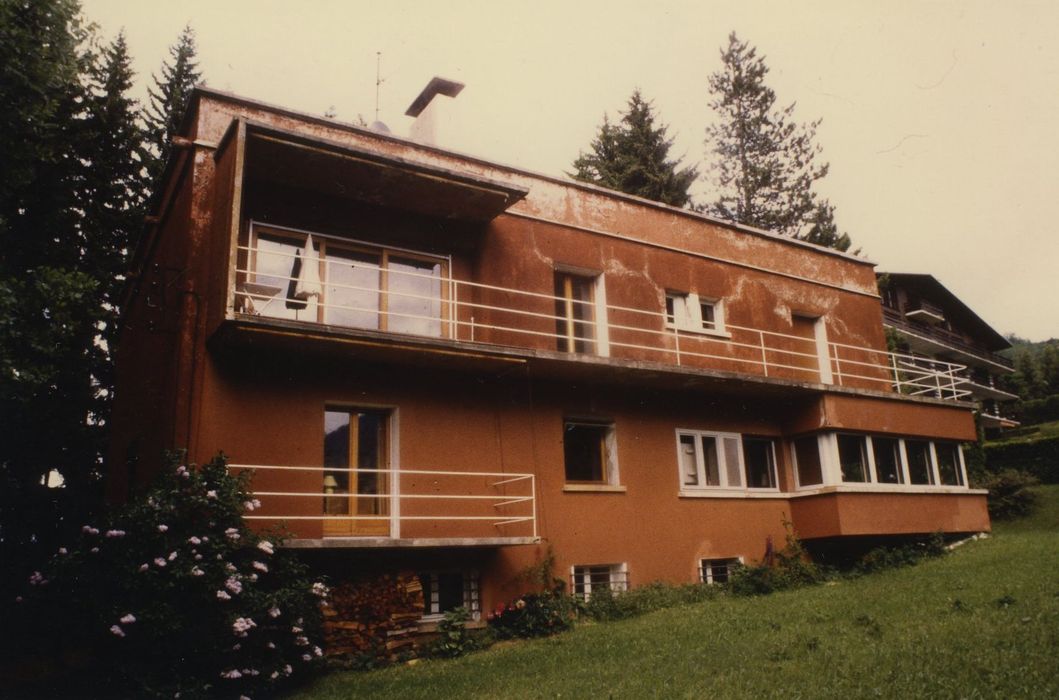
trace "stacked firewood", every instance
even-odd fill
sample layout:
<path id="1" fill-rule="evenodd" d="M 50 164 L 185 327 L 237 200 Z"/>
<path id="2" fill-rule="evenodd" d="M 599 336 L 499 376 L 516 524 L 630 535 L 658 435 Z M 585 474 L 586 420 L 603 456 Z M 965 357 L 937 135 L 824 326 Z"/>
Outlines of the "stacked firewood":
<path id="1" fill-rule="evenodd" d="M 332 586 L 328 602 L 323 609 L 325 649 L 328 656 L 375 656 L 380 661 L 391 662 L 415 653 L 415 640 L 418 629 L 418 621 L 424 610 L 423 592 L 418 576 L 410 571 L 348 581 Z"/>

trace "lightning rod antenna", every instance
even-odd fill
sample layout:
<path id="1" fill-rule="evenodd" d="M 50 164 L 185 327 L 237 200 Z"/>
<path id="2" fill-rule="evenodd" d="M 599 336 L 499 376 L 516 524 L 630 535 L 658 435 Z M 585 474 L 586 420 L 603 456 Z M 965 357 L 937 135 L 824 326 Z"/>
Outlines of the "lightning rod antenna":
<path id="1" fill-rule="evenodd" d="M 379 99 L 381 80 L 380 75 L 381 51 L 376 52 L 377 57 L 376 84 L 375 116 L 375 122 L 379 122 Z"/>

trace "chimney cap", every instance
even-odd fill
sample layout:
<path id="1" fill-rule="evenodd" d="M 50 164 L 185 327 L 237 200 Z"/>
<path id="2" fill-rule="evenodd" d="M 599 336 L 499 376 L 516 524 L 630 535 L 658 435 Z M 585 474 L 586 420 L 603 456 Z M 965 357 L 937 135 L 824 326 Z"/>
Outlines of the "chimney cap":
<path id="1" fill-rule="evenodd" d="M 434 97 L 439 94 L 452 98 L 456 97 L 466 86 L 462 83 L 435 76 L 430 81 L 405 112 L 406 116 L 417 117 L 423 111 Z"/>

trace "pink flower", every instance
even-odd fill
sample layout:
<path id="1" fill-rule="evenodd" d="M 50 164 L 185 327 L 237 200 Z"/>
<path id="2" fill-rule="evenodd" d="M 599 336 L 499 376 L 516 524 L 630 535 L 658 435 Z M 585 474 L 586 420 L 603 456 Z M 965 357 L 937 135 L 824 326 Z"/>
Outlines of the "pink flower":
<path id="1" fill-rule="evenodd" d="M 258 625 L 250 618 L 246 618 L 240 617 L 235 620 L 232 626 L 233 634 L 240 637 L 246 637 L 249 631 Z"/>
<path id="2" fill-rule="evenodd" d="M 63 555 L 64 555 L 68 554 L 68 550 L 64 547 L 60 547 L 58 550 L 58 554 Z"/>
<path id="3" fill-rule="evenodd" d="M 110 538 L 117 538 L 124 537 L 127 533 L 123 530 L 111 529 L 113 530 L 109 530 L 105 533 L 105 537 Z"/>
<path id="4" fill-rule="evenodd" d="M 223 678 L 230 679 L 237 679 L 242 677 L 242 675 L 237 669 L 233 669 L 227 672 L 223 672 L 219 675 Z"/>
<path id="5" fill-rule="evenodd" d="M 279 617 L 281 615 L 281 611 L 278 607 L 274 606 L 269 609 L 268 613 L 270 617 L 275 618 Z"/>
<path id="6" fill-rule="evenodd" d="M 292 674 L 293 670 L 290 664 L 286 664 L 283 669 L 283 674 L 287 676 L 288 676 Z"/>
<path id="7" fill-rule="evenodd" d="M 149 565 L 145 563 L 139 567 L 138 571 L 140 572 L 144 572 L 148 570 L 149 569 Z"/>
<path id="8" fill-rule="evenodd" d="M 154 559 L 154 561 L 155 565 L 161 568 L 166 566 L 167 561 L 163 558 L 159 557 Z"/>
<path id="9" fill-rule="evenodd" d="M 169 528 L 166 524 L 159 524 L 157 528 L 159 532 L 163 533 L 167 532 Z"/>
<path id="10" fill-rule="evenodd" d="M 317 657 L 323 656 L 322 655 L 322 651 L 319 646 L 314 646 L 313 649 L 313 654 Z"/>
<path id="11" fill-rule="evenodd" d="M 268 642 L 266 646 L 270 649 L 275 649 L 276 647 L 274 643 L 272 642 Z"/>
<path id="12" fill-rule="evenodd" d="M 312 657 L 308 654 L 303 654 L 302 656 L 302 660 L 306 662 L 312 661 Z"/>
<path id="13" fill-rule="evenodd" d="M 194 576 L 200 576 L 204 575 L 204 571 L 202 571 L 199 567 L 195 566 L 196 567 L 193 567 L 190 573 Z"/>
<path id="14" fill-rule="evenodd" d="M 253 568 L 263 573 L 267 573 L 268 569 L 267 565 L 263 563 L 255 560 L 252 564 Z"/>
<path id="15" fill-rule="evenodd" d="M 217 499 L 217 491 L 215 490 L 208 490 L 206 495 L 208 499 Z"/>
<path id="16" fill-rule="evenodd" d="M 274 546 L 272 542 L 268 540 L 261 540 L 257 545 L 258 549 L 270 555 L 274 554 Z"/>
<path id="17" fill-rule="evenodd" d="M 178 555 L 176 551 L 174 551 L 170 553 L 169 558 L 168 556 L 169 561 L 172 561 L 176 559 Z"/>
<path id="18" fill-rule="evenodd" d="M 235 541 L 239 540 L 241 536 L 239 533 L 237 528 L 232 527 L 225 530 L 225 534 L 230 540 Z"/>
<path id="19" fill-rule="evenodd" d="M 231 596 L 223 590 L 217 590 L 216 597 L 220 600 L 224 601 L 231 600 Z"/>
<path id="20" fill-rule="evenodd" d="M 188 542 L 194 545 L 198 545 L 201 544 L 202 540 L 198 537 L 197 536 L 193 536 L 188 539 Z"/>
<path id="21" fill-rule="evenodd" d="M 137 621 L 134 615 L 130 613 L 128 613 L 121 617 L 119 621 L 123 624 L 132 624 Z"/>
<path id="22" fill-rule="evenodd" d="M 34 571 L 29 578 L 29 583 L 32 585 L 44 585 L 46 582 L 46 580 L 42 574 L 38 571 Z"/>
<path id="23" fill-rule="evenodd" d="M 312 586 L 312 592 L 316 595 L 320 597 L 326 597 L 328 594 L 328 590 L 326 585 L 321 582 L 315 582 Z"/>
<path id="24" fill-rule="evenodd" d="M 225 587 L 234 594 L 238 594 L 242 592 L 242 585 L 240 581 L 233 576 L 232 576 L 227 579 L 225 583 Z"/>
<path id="25" fill-rule="evenodd" d="M 308 639 L 303 635 L 298 635 L 295 640 L 295 644 L 298 646 L 308 646 Z"/>
<path id="26" fill-rule="evenodd" d="M 125 637 L 125 633 L 120 626 L 115 624 L 110 627 L 109 631 L 113 634 L 121 638 Z"/>
<path id="27" fill-rule="evenodd" d="M 86 534 L 93 535 L 99 535 L 99 530 L 89 525 L 84 525 L 82 528 L 82 532 Z"/>
<path id="28" fill-rule="evenodd" d="M 91 553 L 97 553 L 99 552 L 99 548 L 97 547 L 92 547 L 90 550 Z"/>

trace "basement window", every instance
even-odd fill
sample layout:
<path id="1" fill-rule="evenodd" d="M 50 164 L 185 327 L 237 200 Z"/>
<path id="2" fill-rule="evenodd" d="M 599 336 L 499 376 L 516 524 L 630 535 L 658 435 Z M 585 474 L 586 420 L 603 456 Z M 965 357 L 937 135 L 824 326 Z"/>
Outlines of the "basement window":
<path id="1" fill-rule="evenodd" d="M 722 559 L 701 559 L 700 564 L 699 573 L 701 582 L 707 584 L 725 584 L 729 582 L 731 575 L 737 567 L 743 566 L 740 558 L 724 558 Z"/>
<path id="2" fill-rule="evenodd" d="M 576 565 L 571 568 L 572 589 L 575 597 L 588 601 L 595 590 L 608 589 L 613 593 L 620 593 L 628 590 L 628 572 L 627 563 L 619 564 L 587 565 Z"/>
<path id="3" fill-rule="evenodd" d="M 563 442 L 565 477 L 567 482 L 593 484 L 618 484 L 618 472 L 616 454 L 616 439 L 613 424 L 609 423 L 568 420 L 564 422 Z"/>
<path id="4" fill-rule="evenodd" d="M 423 593 L 423 619 L 430 620 L 439 619 L 446 613 L 460 607 L 465 608 L 474 620 L 480 619 L 480 612 L 478 582 L 478 575 L 476 571 L 457 571 L 450 570 L 422 572 L 418 574 Z"/>

